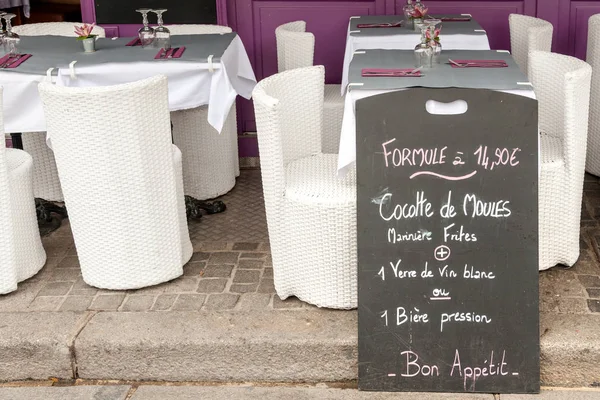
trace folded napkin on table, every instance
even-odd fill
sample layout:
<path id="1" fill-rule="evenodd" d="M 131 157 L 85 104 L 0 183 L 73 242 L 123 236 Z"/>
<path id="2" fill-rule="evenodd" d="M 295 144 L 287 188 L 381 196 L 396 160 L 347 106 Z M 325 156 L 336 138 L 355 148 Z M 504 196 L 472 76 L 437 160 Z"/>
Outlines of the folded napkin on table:
<path id="1" fill-rule="evenodd" d="M 471 21 L 471 17 L 467 16 L 462 16 L 458 17 L 444 17 L 438 18 L 443 22 L 466 22 Z"/>
<path id="2" fill-rule="evenodd" d="M 413 69 L 384 69 L 370 68 L 366 68 L 361 70 L 361 76 L 364 77 L 421 77 L 421 71 L 416 71 Z"/>
<path id="3" fill-rule="evenodd" d="M 397 27 L 401 27 L 403 24 L 402 20 L 397 22 L 385 23 L 371 23 L 357 24 L 357 28 L 384 28 Z"/>
<path id="4" fill-rule="evenodd" d="M 30 54 L 21 54 L 20 56 L 16 57 L 11 61 L 10 62 L 8 66 L 4 67 L 5 68 L 15 68 L 17 67 L 27 60 L 33 55 Z M 10 54 L 8 54 L 1 58 L 0 59 L 0 65 L 1 65 L 8 61 L 9 61 Z"/>
<path id="5" fill-rule="evenodd" d="M 126 46 L 137 46 L 141 45 L 141 41 L 139 37 L 137 38 L 136 38 L 127 43 Z"/>
<path id="6" fill-rule="evenodd" d="M 493 68 L 499 68 L 508 67 L 508 64 L 503 60 L 449 60 L 450 65 L 454 68 L 467 68 L 472 67 Z"/>
<path id="7" fill-rule="evenodd" d="M 186 48 L 183 45 L 182 47 L 178 47 L 172 48 L 166 51 L 166 57 L 165 54 L 165 50 L 163 49 L 160 50 L 155 57 L 155 59 L 180 58 L 184 52 Z"/>

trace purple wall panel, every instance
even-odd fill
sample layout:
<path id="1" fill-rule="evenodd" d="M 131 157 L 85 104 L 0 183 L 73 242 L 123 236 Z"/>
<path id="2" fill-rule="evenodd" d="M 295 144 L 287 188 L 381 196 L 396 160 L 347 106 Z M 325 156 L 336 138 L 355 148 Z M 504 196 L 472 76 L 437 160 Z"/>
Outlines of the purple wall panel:
<path id="1" fill-rule="evenodd" d="M 586 54 L 587 42 L 588 23 L 589 17 L 600 12 L 600 2 L 594 2 L 589 1 L 585 2 L 570 2 L 569 35 L 569 44 L 570 54 L 580 58 L 585 59 Z"/>

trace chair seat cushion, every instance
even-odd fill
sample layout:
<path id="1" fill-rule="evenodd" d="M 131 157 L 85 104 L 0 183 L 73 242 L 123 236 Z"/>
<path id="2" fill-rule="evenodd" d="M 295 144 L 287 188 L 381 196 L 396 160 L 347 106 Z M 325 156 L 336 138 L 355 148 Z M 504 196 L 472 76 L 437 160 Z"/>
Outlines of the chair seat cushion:
<path id="1" fill-rule="evenodd" d="M 20 149 L 6 148 L 6 157 L 8 169 L 9 173 L 22 167 L 28 164 L 32 164 L 32 159 L 30 155 L 26 152 Z"/>
<path id="2" fill-rule="evenodd" d="M 344 177 L 337 177 L 337 154 L 316 154 L 311 156 L 302 158 L 289 163 L 286 168 L 286 184 L 285 195 L 287 199 L 292 201 L 311 204 L 328 205 L 333 205 L 351 203 L 356 201 L 356 176 L 353 170 Z"/>
<path id="3" fill-rule="evenodd" d="M 336 106 L 343 107 L 344 105 L 344 97 L 340 95 L 341 89 L 340 85 L 332 84 L 328 85 L 325 85 L 324 94 L 324 107 L 332 106 Z"/>
<path id="4" fill-rule="evenodd" d="M 546 167 L 558 167 L 563 165 L 564 161 L 562 157 L 563 151 L 563 144 L 561 139 L 554 137 L 541 133 L 540 135 L 541 159 L 541 163 Z"/>

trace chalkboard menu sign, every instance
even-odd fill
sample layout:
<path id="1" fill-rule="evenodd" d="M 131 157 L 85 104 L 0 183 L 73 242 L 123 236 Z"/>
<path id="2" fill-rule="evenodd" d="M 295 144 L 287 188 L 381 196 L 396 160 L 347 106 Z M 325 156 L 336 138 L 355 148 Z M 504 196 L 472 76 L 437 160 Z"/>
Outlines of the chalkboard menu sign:
<path id="1" fill-rule="evenodd" d="M 538 237 L 538 156 L 537 101 L 525 97 L 487 90 L 450 88 L 446 89 L 415 88 L 364 98 L 356 102 L 357 148 L 359 363 L 359 386 L 360 390 L 513 393 L 539 393 Z M 428 109 L 460 100 L 467 112 L 453 115 L 431 114 Z"/>
<path id="2" fill-rule="evenodd" d="M 142 24 L 142 15 L 134 10 L 144 8 L 157 9 L 162 8 L 167 10 L 163 16 L 164 24 L 184 24 L 188 23 L 203 24 L 217 24 L 217 15 L 216 0 L 130 0 L 126 1 L 120 0 L 95 0 L 95 6 L 96 22 L 99 24 Z M 149 19 L 151 24 L 156 24 L 156 15 L 151 13 Z"/>

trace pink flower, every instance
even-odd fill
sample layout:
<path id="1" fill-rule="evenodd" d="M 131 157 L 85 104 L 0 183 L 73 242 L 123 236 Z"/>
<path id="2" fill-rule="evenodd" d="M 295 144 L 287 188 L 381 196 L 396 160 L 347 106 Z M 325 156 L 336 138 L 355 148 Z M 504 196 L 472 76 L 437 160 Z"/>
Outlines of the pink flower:
<path id="1" fill-rule="evenodd" d="M 428 9 L 423 7 L 424 6 L 417 6 L 419 5 L 415 6 L 411 14 L 411 17 L 416 19 L 420 19 L 424 18 L 427 14 Z"/>
<path id="2" fill-rule="evenodd" d="M 92 32 L 95 25 L 95 23 L 89 24 L 85 24 L 85 23 L 81 26 L 75 26 L 75 32 L 79 37 L 80 38 L 86 38 L 93 37 Z"/>

